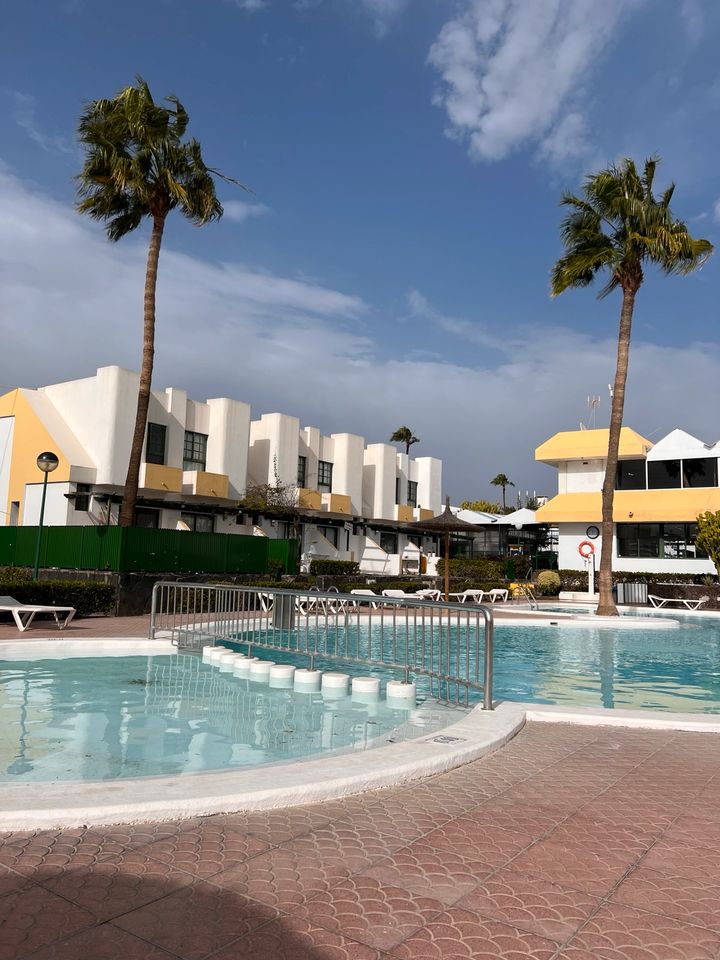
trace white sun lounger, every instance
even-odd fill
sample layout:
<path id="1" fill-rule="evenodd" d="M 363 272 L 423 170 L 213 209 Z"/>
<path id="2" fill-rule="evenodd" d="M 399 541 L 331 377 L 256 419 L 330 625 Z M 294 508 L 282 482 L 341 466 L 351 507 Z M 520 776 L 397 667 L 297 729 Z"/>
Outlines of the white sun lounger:
<path id="1" fill-rule="evenodd" d="M 52 613 L 59 630 L 64 629 L 73 618 L 77 608 L 69 607 L 23 604 L 9 596 L 0 596 L 0 612 L 11 612 L 19 631 L 24 632 L 31 624 L 37 614 Z"/>
<path id="2" fill-rule="evenodd" d="M 654 595 L 648 595 L 648 599 L 653 607 L 658 608 L 662 608 L 669 604 L 674 604 L 683 605 L 690 610 L 697 610 L 703 604 L 708 602 L 709 596 L 704 596 L 699 598 L 661 597 Z"/>

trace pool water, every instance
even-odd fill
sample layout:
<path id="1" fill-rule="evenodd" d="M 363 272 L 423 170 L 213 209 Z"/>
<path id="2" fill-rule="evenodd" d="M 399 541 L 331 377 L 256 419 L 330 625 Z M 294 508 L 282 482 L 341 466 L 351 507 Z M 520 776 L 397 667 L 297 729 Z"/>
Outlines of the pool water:
<path id="1" fill-rule="evenodd" d="M 287 761 L 339 750 L 357 750 L 427 735 L 459 720 L 459 710 L 430 702 L 405 709 L 389 708 L 384 700 L 366 704 L 349 698 L 325 700 L 320 693 L 298 693 L 240 679 L 202 662 L 196 655 L 156 655 L 0 661 L 0 781 L 101 780 L 236 769 L 270 762 Z"/>

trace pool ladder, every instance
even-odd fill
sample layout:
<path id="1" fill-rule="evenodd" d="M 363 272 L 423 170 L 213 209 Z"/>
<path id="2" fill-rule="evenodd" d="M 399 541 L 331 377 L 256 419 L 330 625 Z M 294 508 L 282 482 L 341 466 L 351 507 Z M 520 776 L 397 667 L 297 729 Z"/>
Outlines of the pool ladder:
<path id="1" fill-rule="evenodd" d="M 519 588 L 522 594 L 529 602 L 531 610 L 539 610 L 539 604 L 531 588 L 523 584 L 518 584 Z"/>

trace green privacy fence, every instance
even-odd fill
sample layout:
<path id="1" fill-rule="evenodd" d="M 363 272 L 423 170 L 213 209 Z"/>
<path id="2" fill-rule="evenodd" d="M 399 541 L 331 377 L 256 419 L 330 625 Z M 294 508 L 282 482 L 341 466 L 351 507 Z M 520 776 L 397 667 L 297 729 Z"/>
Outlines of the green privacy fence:
<path id="1" fill-rule="evenodd" d="M 71 527 L 48 526 L 43 528 L 39 566 L 46 568 L 123 571 L 210 573 L 263 573 L 268 571 L 270 561 L 281 561 L 287 573 L 297 573 L 297 546 L 295 540 L 273 540 L 264 537 L 139 528 L 79 526 Z M 33 566 L 38 534 L 38 527 L 0 527 L 0 565 Z"/>

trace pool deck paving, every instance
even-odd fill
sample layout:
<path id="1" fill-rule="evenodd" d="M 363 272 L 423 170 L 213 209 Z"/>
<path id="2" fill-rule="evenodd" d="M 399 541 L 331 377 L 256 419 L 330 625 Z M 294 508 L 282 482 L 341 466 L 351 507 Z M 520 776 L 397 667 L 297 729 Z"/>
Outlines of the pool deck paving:
<path id="1" fill-rule="evenodd" d="M 6 834 L 0 838 L 0 960 L 205 960 L 418 960 L 468 958 L 475 960 L 701 960 L 720 957 L 720 735 L 530 722 L 506 747 L 483 759 L 426 780 L 314 806 L 127 826 Z"/>

